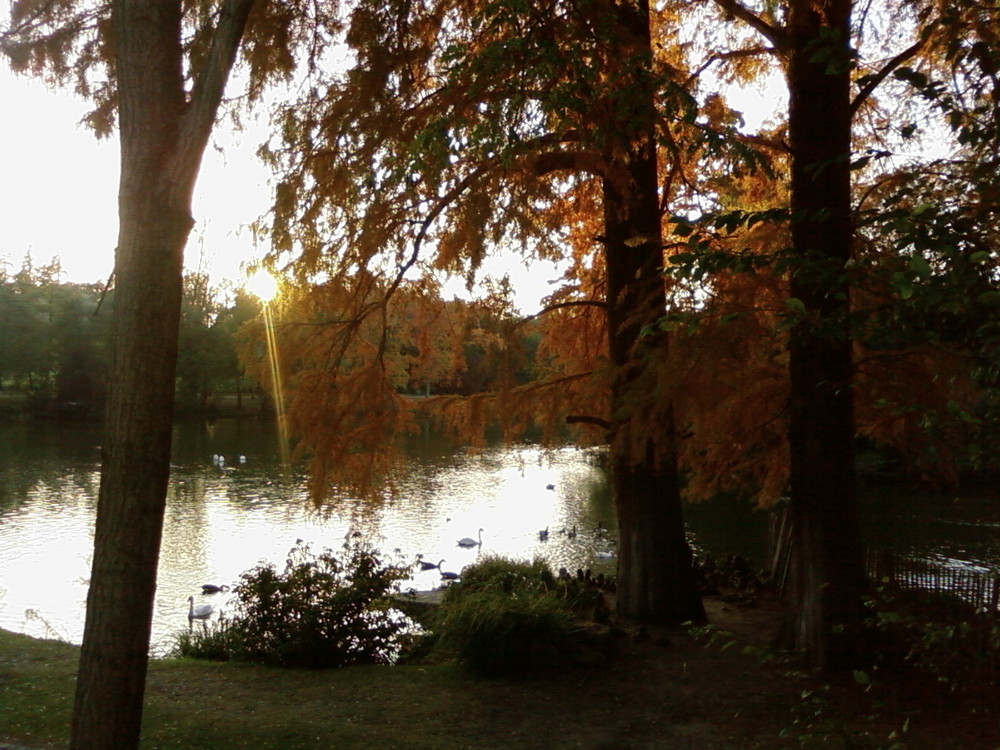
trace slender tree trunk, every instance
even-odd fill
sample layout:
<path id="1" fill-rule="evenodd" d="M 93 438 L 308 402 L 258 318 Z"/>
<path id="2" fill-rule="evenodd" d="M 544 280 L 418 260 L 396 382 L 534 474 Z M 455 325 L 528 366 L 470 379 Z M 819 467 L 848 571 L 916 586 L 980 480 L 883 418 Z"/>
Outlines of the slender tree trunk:
<path id="1" fill-rule="evenodd" d="M 797 260 L 791 281 L 791 296 L 803 302 L 806 314 L 792 329 L 789 347 L 790 375 L 789 433 L 792 566 L 788 590 L 790 617 L 783 634 L 784 645 L 802 651 L 815 666 L 835 668 L 851 664 L 858 649 L 865 579 L 859 527 L 855 481 L 851 338 L 848 320 L 850 287 L 845 269 L 851 253 L 850 140 L 850 0 L 796 0 L 791 3 L 788 23 L 790 112 L 789 122 L 792 157 L 792 243 Z"/>
<path id="2" fill-rule="evenodd" d="M 621 81 L 630 105 L 611 107 L 628 118 L 613 127 L 617 139 L 607 160 L 611 166 L 603 179 L 603 193 L 610 359 L 617 375 L 611 391 L 611 473 L 619 527 L 619 547 L 617 600 L 619 614 L 632 619 L 674 624 L 704 618 L 704 609 L 694 581 L 691 551 L 686 539 L 681 504 L 674 420 L 671 404 L 652 404 L 639 381 L 647 354 L 658 347 L 662 356 L 668 345 L 666 333 L 643 335 L 644 329 L 652 329 L 667 310 L 662 274 L 663 248 L 659 201 L 648 5 L 644 2 L 621 5 L 622 59 L 629 60 L 631 80 Z M 653 434 L 641 434 L 634 424 L 637 409 L 656 411 L 659 429 Z"/>
<path id="3" fill-rule="evenodd" d="M 249 0 L 233 0 L 222 12 L 214 44 L 188 103 L 182 73 L 180 0 L 119 0 L 113 7 L 121 145 L 121 166 L 115 307 L 112 325 L 113 349 L 92 571 L 72 724 L 71 748 L 123 750 L 138 747 L 155 587 L 169 470 L 178 331 L 182 293 L 182 255 L 191 226 L 191 195 L 200 162 L 249 9 Z"/>

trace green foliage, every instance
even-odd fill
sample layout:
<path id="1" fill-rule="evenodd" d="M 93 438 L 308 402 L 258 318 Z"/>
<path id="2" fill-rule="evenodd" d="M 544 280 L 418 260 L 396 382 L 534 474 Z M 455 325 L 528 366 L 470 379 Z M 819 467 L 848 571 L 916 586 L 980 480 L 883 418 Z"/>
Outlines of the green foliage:
<path id="1" fill-rule="evenodd" d="M 348 543 L 341 558 L 328 549 L 316 555 L 301 543 L 291 550 L 283 573 L 270 564 L 262 564 L 244 574 L 234 590 L 235 614 L 199 634 L 194 631 L 178 637 L 176 654 L 199 658 L 230 659 L 297 668 L 329 668 L 357 664 L 390 664 L 398 650 L 408 622 L 390 607 L 390 596 L 399 580 L 405 579 L 409 569 L 403 564 L 384 563 L 377 551 L 364 548 L 360 543 Z"/>
<path id="2" fill-rule="evenodd" d="M 931 677 L 952 692 L 979 691 L 1000 685 L 1000 621 L 982 612 L 977 612 L 973 606 L 946 592 L 892 591 L 882 586 L 866 602 L 871 612 L 868 623 L 881 652 L 876 656 L 889 665 L 906 664 Z"/>
<path id="3" fill-rule="evenodd" d="M 107 357 L 107 309 L 100 304 L 101 290 L 99 285 L 72 284 L 59 282 L 61 271 L 58 259 L 40 268 L 34 267 L 29 256 L 18 273 L 10 277 L 0 276 L 0 384 L 28 394 L 30 408 L 37 413 L 76 416 L 92 416 L 100 413 L 106 381 Z"/>
<path id="4" fill-rule="evenodd" d="M 552 583 L 554 578 L 550 568 L 543 558 L 537 557 L 530 562 L 514 561 L 504 557 L 495 555 L 485 555 L 479 561 L 463 569 L 462 578 L 465 589 L 450 591 L 449 596 L 460 596 L 470 590 L 474 589 L 487 591 L 491 590 L 512 593 L 516 590 L 536 589 Z"/>
<path id="5" fill-rule="evenodd" d="M 189 631 L 177 633 L 174 637 L 174 644 L 170 654 L 177 657 L 219 661 L 229 661 L 240 649 L 237 630 L 230 630 L 226 621 L 222 620 L 205 627 L 192 627 Z"/>
<path id="6" fill-rule="evenodd" d="M 95 418 L 101 416 L 108 377 L 110 311 L 114 304 L 114 290 L 105 290 L 101 284 L 61 283 L 58 260 L 37 269 L 28 257 L 21 271 L 10 276 L 0 272 L 0 388 L 27 394 L 27 404 L 34 413 L 49 416 Z M 185 278 L 176 383 L 179 409 L 206 409 L 213 394 L 240 389 L 242 371 L 236 356 L 235 333 L 241 324 L 259 313 L 259 304 L 238 293 L 232 305 L 222 303 L 204 275 L 192 274 Z"/>
<path id="7" fill-rule="evenodd" d="M 572 662 L 580 626 L 575 612 L 586 598 L 570 581 L 558 581 L 540 557 L 530 563 L 516 562 L 500 557 L 487 557 L 463 570 L 463 584 L 450 588 L 442 606 L 436 628 L 439 635 L 439 649 L 456 654 L 460 662 L 475 674 L 492 677 L 503 676 Z"/>
<path id="8" fill-rule="evenodd" d="M 718 651 L 724 651 L 734 648 L 738 648 L 739 652 L 746 656 L 754 659 L 762 665 L 776 660 L 788 659 L 788 654 L 769 646 L 761 646 L 741 642 L 732 631 L 723 630 L 711 624 L 701 624 L 685 623 L 688 633 L 707 649 L 718 646 Z"/>

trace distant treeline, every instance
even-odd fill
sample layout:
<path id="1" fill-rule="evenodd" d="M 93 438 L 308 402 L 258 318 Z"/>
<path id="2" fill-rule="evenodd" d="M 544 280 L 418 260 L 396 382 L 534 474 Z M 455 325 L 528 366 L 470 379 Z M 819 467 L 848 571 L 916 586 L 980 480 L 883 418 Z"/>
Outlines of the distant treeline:
<path id="1" fill-rule="evenodd" d="M 58 259 L 45 266 L 34 266 L 28 257 L 19 272 L 11 274 L 0 266 L 0 418 L 98 419 L 102 416 L 109 371 L 111 314 L 115 292 L 112 285 L 61 282 L 62 271 Z M 261 365 L 267 361 L 261 320 L 262 304 L 255 296 L 241 289 L 213 287 L 205 274 L 188 274 L 184 281 L 176 381 L 176 410 L 179 415 L 223 413 L 254 413 L 271 408 L 269 379 Z M 534 364 L 540 334 L 528 324 L 515 336 L 522 363 L 510 370 L 510 347 L 502 353 L 481 341 L 501 328 L 499 318 L 481 315 L 474 320 L 478 335 L 470 335 L 437 356 L 450 366 L 430 369 L 402 365 L 397 391 L 414 395 L 475 393 L 494 387 L 504 377 L 523 384 L 535 377 Z M 399 362 L 417 359 L 417 342 L 403 337 L 391 355 Z M 437 301 L 441 306 L 472 317 L 465 303 Z"/>
<path id="2" fill-rule="evenodd" d="M 114 289 L 101 285 L 60 282 L 61 270 L 58 261 L 36 268 L 27 260 L 19 272 L 11 275 L 0 272 L 0 414 L 68 418 L 98 418 L 102 414 L 108 379 L 111 310 L 114 302 Z M 261 303 L 240 290 L 227 295 L 210 287 L 206 276 L 192 273 L 185 278 L 177 371 L 177 405 L 179 412 L 207 411 L 215 394 L 242 394 L 259 390 L 257 384 L 244 375 L 236 353 L 235 334 L 245 321 L 257 317 Z"/>

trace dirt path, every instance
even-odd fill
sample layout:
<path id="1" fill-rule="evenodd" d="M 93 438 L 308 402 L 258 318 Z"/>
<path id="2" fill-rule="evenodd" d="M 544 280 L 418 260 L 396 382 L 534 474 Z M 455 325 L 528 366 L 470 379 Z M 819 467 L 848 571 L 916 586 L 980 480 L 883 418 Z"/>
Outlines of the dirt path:
<path id="1" fill-rule="evenodd" d="M 588 678 L 573 670 L 542 684 L 535 680 L 476 684 L 462 702 L 479 718 L 479 746 L 530 748 L 588 748 L 595 750 L 697 750 L 795 747 L 994 750 L 1000 747 L 1000 706 L 942 704 L 940 697 L 897 685 L 878 683 L 868 692 L 852 680 L 837 684 L 802 672 L 786 660 L 759 661 L 778 624 L 778 609 L 765 605 L 744 609 L 711 599 L 706 602 L 713 628 L 733 635 L 719 635 L 711 646 L 685 633 L 652 633 L 619 639 L 616 657 L 605 670 L 587 670 Z"/>

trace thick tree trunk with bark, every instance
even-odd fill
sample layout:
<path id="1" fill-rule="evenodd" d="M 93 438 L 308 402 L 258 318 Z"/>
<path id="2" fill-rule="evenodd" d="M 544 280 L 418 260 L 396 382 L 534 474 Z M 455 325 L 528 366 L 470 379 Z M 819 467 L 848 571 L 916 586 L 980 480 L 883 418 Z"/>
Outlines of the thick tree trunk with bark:
<path id="1" fill-rule="evenodd" d="M 631 80 L 620 82 L 628 89 L 629 107 L 611 107 L 629 115 L 627 122 L 616 123 L 615 138 L 603 183 L 609 353 L 616 374 L 611 393 L 611 474 L 619 527 L 617 612 L 630 619 L 673 624 L 704 619 L 704 608 L 694 580 L 692 554 L 684 532 L 674 422 L 671 404 L 652 403 L 639 378 L 649 352 L 659 348 L 662 357 L 668 345 L 666 332 L 646 335 L 667 310 L 662 274 L 663 248 L 658 188 L 654 101 L 650 69 L 651 53 L 648 6 L 642 1 L 633 6 L 624 3 L 620 13 L 623 28 L 621 53 L 631 66 Z M 634 418 L 640 410 L 657 412 L 657 434 L 640 434 Z"/>
<path id="2" fill-rule="evenodd" d="M 632 619 L 673 624 L 704 619 L 704 610 L 694 579 L 692 554 L 686 539 L 682 511 L 672 408 L 667 404 L 651 404 L 638 377 L 644 365 L 644 353 L 653 347 L 668 347 L 666 333 L 641 338 L 643 327 L 654 324 L 663 315 L 666 303 L 661 273 L 662 257 L 654 161 L 650 148 L 645 155 L 633 154 L 630 185 L 623 191 L 606 179 L 604 190 L 609 350 L 617 375 L 611 389 L 611 476 L 618 517 L 619 545 L 617 602 L 620 615 Z M 637 410 L 655 409 L 660 413 L 658 434 L 639 434 L 632 422 Z"/>
<path id="3" fill-rule="evenodd" d="M 848 320 L 850 287 L 845 267 L 851 254 L 850 140 L 851 132 L 850 86 L 850 0 L 797 0 L 791 3 L 788 23 L 790 112 L 789 122 L 792 157 L 792 241 L 796 259 L 789 292 L 804 304 L 804 317 L 792 328 L 789 346 L 790 374 L 789 434 L 790 461 L 791 573 L 788 590 L 790 612 L 782 644 L 802 652 L 816 666 L 834 668 L 850 665 L 858 651 L 865 577 L 859 527 L 855 481 L 851 338 Z"/>
<path id="4" fill-rule="evenodd" d="M 181 13 L 179 0 L 121 0 L 113 6 L 121 142 L 120 223 L 115 272 L 116 292 L 112 327 L 113 351 L 93 560 L 72 727 L 71 748 L 121 750 L 138 747 L 156 577 L 169 471 L 177 345 L 182 289 L 183 250 L 192 225 L 191 196 L 200 162 L 249 11 L 250 0 L 232 0 L 222 12 L 213 47 L 188 101 L 182 73 Z"/>

